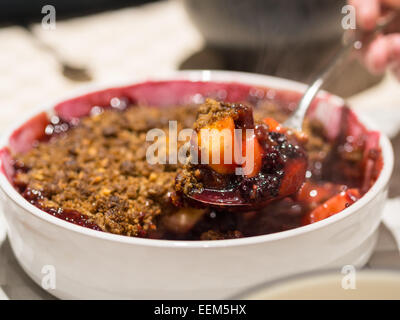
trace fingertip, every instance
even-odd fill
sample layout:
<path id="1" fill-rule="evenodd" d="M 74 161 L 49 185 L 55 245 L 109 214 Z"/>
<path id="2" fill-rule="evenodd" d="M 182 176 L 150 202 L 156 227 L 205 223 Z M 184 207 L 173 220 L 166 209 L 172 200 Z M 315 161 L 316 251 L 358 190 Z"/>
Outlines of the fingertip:
<path id="1" fill-rule="evenodd" d="M 365 55 L 365 64 L 368 69 L 371 73 L 378 74 L 384 72 L 388 63 L 390 50 L 389 50 L 387 38 L 383 37 L 379 37 L 370 44 Z"/>
<path id="2" fill-rule="evenodd" d="M 392 34 L 387 36 L 386 35 L 387 40 L 390 45 L 391 57 L 392 57 L 399 60 L 400 58 L 400 34 Z"/>
<path id="3" fill-rule="evenodd" d="M 365 0 L 361 1 L 353 1 L 356 11 L 357 22 L 360 27 L 365 30 L 371 30 L 375 28 L 378 19 L 380 14 L 380 4 L 378 0 Z"/>

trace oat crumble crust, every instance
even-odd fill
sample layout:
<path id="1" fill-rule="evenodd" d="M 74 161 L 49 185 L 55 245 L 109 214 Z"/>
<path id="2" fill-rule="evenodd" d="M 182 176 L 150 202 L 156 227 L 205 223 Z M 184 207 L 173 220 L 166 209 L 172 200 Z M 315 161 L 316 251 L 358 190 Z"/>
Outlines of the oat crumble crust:
<path id="1" fill-rule="evenodd" d="M 179 119 L 178 131 L 184 125 L 189 128 L 195 116 L 195 109 L 188 107 L 178 107 L 167 110 L 145 107 L 133 107 L 124 112 L 107 111 L 95 116 L 84 118 L 78 126 L 59 136 L 54 137 L 47 143 L 41 143 L 26 154 L 20 155 L 16 158 L 31 170 L 27 172 L 18 172 L 14 182 L 25 185 L 29 188 L 40 191 L 43 197 L 40 201 L 40 206 L 75 210 L 90 217 L 104 231 L 130 236 L 139 236 L 151 229 L 155 229 L 155 218 L 162 213 L 166 214 L 175 209 L 171 204 L 170 195 L 173 190 L 177 165 L 150 165 L 146 160 L 146 148 L 153 142 L 146 142 L 146 132 L 153 128 L 168 129 L 168 119 Z"/>
<path id="2" fill-rule="evenodd" d="M 25 190 L 36 190 L 41 193 L 37 205 L 47 208 L 75 210 L 87 216 L 104 231 L 127 236 L 152 237 L 163 230 L 164 226 L 172 223 L 179 215 L 165 222 L 161 219 L 182 210 L 173 204 L 175 178 L 182 169 L 180 165 L 150 165 L 146 160 L 146 149 L 152 142 L 146 142 L 146 132 L 154 127 L 168 131 L 168 120 L 177 120 L 179 129 L 192 128 L 197 116 L 199 105 L 164 108 L 132 106 L 123 111 L 107 109 L 100 114 L 83 118 L 78 125 L 61 134 L 52 136 L 48 142 L 40 143 L 26 154 L 13 155 L 16 163 L 25 169 L 17 171 L 14 181 L 18 186 L 24 186 Z M 197 237 L 204 240 L 242 237 L 241 232 L 234 229 L 225 231 L 206 229 Z M 272 116 L 282 122 L 286 116 L 272 104 L 267 103 L 254 111 L 255 120 L 261 119 L 266 116 Z M 210 100 L 199 108 L 199 113 L 212 117 L 224 116 L 228 110 L 223 110 L 219 113 L 210 112 L 220 104 Z M 316 150 L 315 155 L 326 154 L 326 146 L 320 138 L 312 138 L 307 149 Z M 189 207 L 197 221 L 202 214 Z M 201 126 L 201 119 L 196 123 Z M 203 120 L 210 121 L 210 117 Z"/>

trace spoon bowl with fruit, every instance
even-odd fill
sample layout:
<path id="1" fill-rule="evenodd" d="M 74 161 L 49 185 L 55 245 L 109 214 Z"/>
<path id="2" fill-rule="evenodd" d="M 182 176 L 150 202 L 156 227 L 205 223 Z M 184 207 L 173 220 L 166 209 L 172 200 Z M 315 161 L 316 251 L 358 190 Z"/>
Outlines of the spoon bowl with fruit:
<path id="1" fill-rule="evenodd" d="M 254 121 L 251 107 L 241 104 L 222 103 L 209 99 L 200 108 L 190 144 L 191 150 L 187 163 L 182 173 L 177 176 L 176 183 L 176 189 L 187 201 L 201 205 L 232 210 L 249 210 L 259 208 L 275 200 L 294 194 L 303 184 L 307 167 L 307 157 L 302 145 L 306 139 L 305 135 L 282 126 L 272 118 L 266 118 L 258 123 Z"/>

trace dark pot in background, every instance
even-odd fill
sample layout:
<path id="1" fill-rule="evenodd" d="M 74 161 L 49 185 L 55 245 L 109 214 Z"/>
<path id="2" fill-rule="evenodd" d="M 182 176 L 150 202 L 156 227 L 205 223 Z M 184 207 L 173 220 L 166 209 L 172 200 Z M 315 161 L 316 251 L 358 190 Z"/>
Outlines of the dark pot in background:
<path id="1" fill-rule="evenodd" d="M 341 37 L 343 33 L 341 22 L 343 17 L 342 8 L 347 2 L 346 0 L 182 0 L 189 16 L 204 38 L 206 43 L 206 47 L 182 63 L 181 69 L 190 69 L 203 68 L 235 70 L 262 73 L 309 83 L 314 77 L 332 57 L 341 45 Z M 324 88 L 343 97 L 347 97 L 365 89 L 378 82 L 382 78 L 370 75 L 362 65 L 356 60 L 348 60 L 342 68 Z"/>
<path id="2" fill-rule="evenodd" d="M 234 48 L 259 48 L 292 44 L 303 44 L 338 39 L 343 31 L 341 24 L 342 15 L 341 8 L 346 4 L 346 0 L 240 0 L 184 0 L 185 7 L 192 20 L 204 37 L 207 43 L 213 47 Z"/>

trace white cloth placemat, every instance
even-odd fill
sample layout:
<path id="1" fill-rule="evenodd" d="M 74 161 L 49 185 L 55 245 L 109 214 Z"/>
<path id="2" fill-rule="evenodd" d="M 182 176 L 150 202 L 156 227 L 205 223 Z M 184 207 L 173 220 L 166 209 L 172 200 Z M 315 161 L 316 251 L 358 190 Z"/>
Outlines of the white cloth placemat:
<path id="1" fill-rule="evenodd" d="M 4 292 L 0 287 L 0 300 L 9 300 L 8 296 L 4 293 Z"/>

